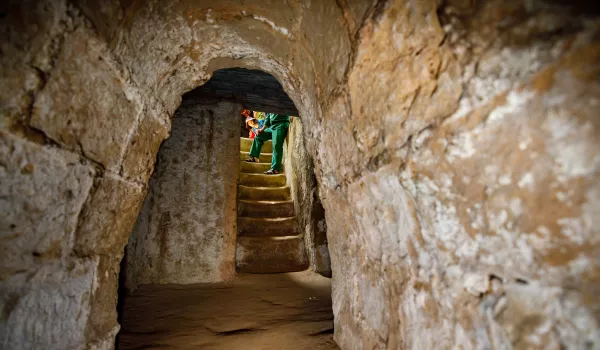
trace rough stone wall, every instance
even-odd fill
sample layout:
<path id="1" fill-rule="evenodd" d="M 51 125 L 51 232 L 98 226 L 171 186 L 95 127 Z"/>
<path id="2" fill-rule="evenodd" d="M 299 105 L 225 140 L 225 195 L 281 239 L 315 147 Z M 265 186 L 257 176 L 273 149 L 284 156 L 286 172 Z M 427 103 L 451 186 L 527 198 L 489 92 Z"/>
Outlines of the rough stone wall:
<path id="1" fill-rule="evenodd" d="M 334 281 L 335 340 L 345 349 L 376 348 L 438 349 L 443 348 L 565 348 L 584 349 L 600 347 L 598 294 L 599 290 L 600 126 L 598 117 L 600 60 L 599 23 L 596 19 L 585 20 L 568 8 L 539 2 L 501 1 L 463 2 L 451 1 L 438 8 L 434 2 L 389 1 L 361 30 L 356 60 L 349 75 L 347 89 L 324 112 L 325 119 L 311 129 L 326 214 Z"/>
<path id="2" fill-rule="evenodd" d="M 157 147 L 167 134 L 169 126 L 164 113 L 151 96 L 142 96 L 131 84 L 106 45 L 78 9 L 64 1 L 25 1 L 2 5 L 0 72 L 0 209 L 3 214 L 0 219 L 0 303 L 3 311 L 0 317 L 0 347 L 7 349 L 54 349 L 112 348 L 118 328 L 116 313 L 118 266 L 145 192 L 144 183 L 151 172 Z"/>
<path id="3" fill-rule="evenodd" d="M 208 103 L 201 101 L 184 99 L 173 118 L 170 137 L 163 142 L 158 153 L 157 164 L 149 184 L 149 191 L 127 246 L 126 287 L 131 290 L 141 284 L 187 283 L 216 282 L 231 279 L 235 273 L 235 262 L 237 223 L 236 199 L 239 158 L 239 116 L 242 106 L 231 102 Z"/>
<path id="4" fill-rule="evenodd" d="M 304 133 L 301 120 L 297 117 L 292 117 L 284 150 L 284 167 L 286 174 L 287 182 L 291 189 L 292 197 L 294 201 L 295 214 L 302 231 L 305 235 L 305 245 L 310 266 L 315 271 L 325 276 L 331 277 L 331 266 L 327 242 L 327 230 L 324 210 L 318 196 L 318 190 L 312 160 L 306 149 L 304 139 Z"/>

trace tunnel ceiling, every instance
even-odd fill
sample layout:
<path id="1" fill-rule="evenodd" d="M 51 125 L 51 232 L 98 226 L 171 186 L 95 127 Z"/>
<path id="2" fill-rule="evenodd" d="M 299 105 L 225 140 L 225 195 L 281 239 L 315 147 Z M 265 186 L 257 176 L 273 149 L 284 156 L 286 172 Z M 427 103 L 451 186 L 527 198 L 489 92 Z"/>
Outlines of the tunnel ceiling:
<path id="1" fill-rule="evenodd" d="M 184 95 L 184 99 L 191 98 L 211 98 L 228 100 L 243 104 L 245 108 L 258 111 L 268 112 L 298 116 L 298 112 L 293 102 L 285 92 L 280 84 L 274 76 L 259 70 L 250 70 L 242 68 L 232 68 L 230 69 L 223 69 L 215 71 L 211 79 L 204 85 Z"/>

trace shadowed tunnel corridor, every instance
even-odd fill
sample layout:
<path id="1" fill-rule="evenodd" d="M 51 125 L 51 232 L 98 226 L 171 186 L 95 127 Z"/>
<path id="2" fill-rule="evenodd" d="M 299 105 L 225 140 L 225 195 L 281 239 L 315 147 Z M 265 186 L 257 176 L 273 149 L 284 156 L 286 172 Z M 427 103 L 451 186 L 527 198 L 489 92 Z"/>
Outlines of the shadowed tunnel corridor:
<path id="1" fill-rule="evenodd" d="M 240 137 L 240 125 L 245 125 L 245 117 L 239 113 L 245 108 L 257 108 L 270 113 L 297 113 L 293 103 L 273 76 L 256 70 L 225 69 L 216 71 L 209 82 L 186 95 L 173 117 L 170 135 L 161 145 L 147 195 L 128 243 L 121 271 L 119 318 L 122 326 L 116 342 L 119 349 L 169 348 L 188 349 L 326 349 L 337 348 L 333 340 L 333 318 L 330 281 L 321 275 L 331 276 L 324 229 L 315 228 L 324 218 L 320 201 L 313 195 L 316 191 L 312 164 L 306 160 L 300 121 L 295 116 L 286 125 L 289 132 L 283 146 L 285 164 L 278 175 L 262 174 L 271 167 L 275 143 L 270 141 L 264 144 L 258 164 L 245 162 L 253 140 Z"/>

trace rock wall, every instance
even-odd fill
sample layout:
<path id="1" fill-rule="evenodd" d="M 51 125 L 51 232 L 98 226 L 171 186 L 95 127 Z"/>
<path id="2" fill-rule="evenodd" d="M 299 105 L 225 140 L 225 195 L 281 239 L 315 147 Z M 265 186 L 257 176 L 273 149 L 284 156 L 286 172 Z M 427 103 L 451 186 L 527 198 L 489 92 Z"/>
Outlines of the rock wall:
<path id="1" fill-rule="evenodd" d="M 599 289 L 600 132 L 598 114 L 600 51 L 598 20 L 584 20 L 568 8 L 537 2 L 502 1 L 468 2 L 451 1 L 436 10 L 434 2 L 390 1 L 373 21 L 362 28 L 354 65 L 348 77 L 348 87 L 325 113 L 324 121 L 311 128 L 326 214 L 334 281 L 335 339 L 343 349 L 376 348 L 440 349 L 445 348 L 594 348 L 600 346 L 597 296 Z"/>
<path id="2" fill-rule="evenodd" d="M 163 142 L 158 153 L 156 167 L 149 184 L 149 191 L 127 246 L 126 287 L 131 290 L 141 284 L 188 283 L 217 282 L 230 279 L 235 275 L 235 263 L 237 224 L 237 211 L 236 206 L 239 159 L 239 114 L 243 106 L 228 102 L 209 103 L 185 98 L 173 117 L 170 137 Z"/>
<path id="3" fill-rule="evenodd" d="M 169 122 L 159 103 L 150 96 L 142 96 L 132 85 L 104 41 L 96 33 L 78 8 L 64 1 L 23 1 L 8 8 L 2 4 L 0 71 L 0 209 L 3 214 L 0 218 L 0 302 L 3 312 L 0 318 L 0 347 L 7 349 L 105 349 L 113 347 L 115 336 L 119 329 L 116 310 L 119 262 L 145 193 L 145 183 L 152 170 L 156 151 L 168 132 Z"/>
<path id="4" fill-rule="evenodd" d="M 297 217 L 299 226 L 304 233 L 305 245 L 310 266 L 315 271 L 327 277 L 331 277 L 331 265 L 327 243 L 327 229 L 324 210 L 319 198 L 317 184 L 312 161 L 306 149 L 304 139 L 304 133 L 301 121 L 298 117 L 292 117 L 284 150 L 284 167 L 288 184 L 291 190 L 295 213 Z"/>
<path id="5" fill-rule="evenodd" d="M 170 130 L 170 120 L 184 93 L 206 82 L 215 69 L 233 67 L 261 69 L 276 76 L 298 109 L 325 210 L 333 273 L 335 337 L 342 348 L 598 348 L 598 262 L 598 84 L 600 55 L 597 12 L 579 11 L 581 2 L 527 0 L 319 1 L 233 0 L 228 2 L 171 0 L 158 2 L 33 0 L 1 5 L 0 24 L 0 138 L 1 227 L 0 338 L 3 348 L 111 348 L 118 328 L 115 312 L 119 260 L 140 208 L 160 143 Z"/>

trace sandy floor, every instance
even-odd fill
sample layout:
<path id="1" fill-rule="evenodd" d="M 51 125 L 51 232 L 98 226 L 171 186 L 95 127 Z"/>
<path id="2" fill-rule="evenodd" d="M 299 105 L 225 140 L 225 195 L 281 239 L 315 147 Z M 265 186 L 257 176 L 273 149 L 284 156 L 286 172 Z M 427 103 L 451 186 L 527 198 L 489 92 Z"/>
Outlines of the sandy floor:
<path id="1" fill-rule="evenodd" d="M 118 349 L 242 349 L 246 350 L 261 349 L 338 349 L 332 338 L 333 332 L 333 319 L 330 294 L 331 289 L 330 280 L 311 272 L 300 272 L 274 275 L 240 275 L 231 283 L 184 285 L 143 285 L 125 300 L 121 331 L 118 340 Z"/>

